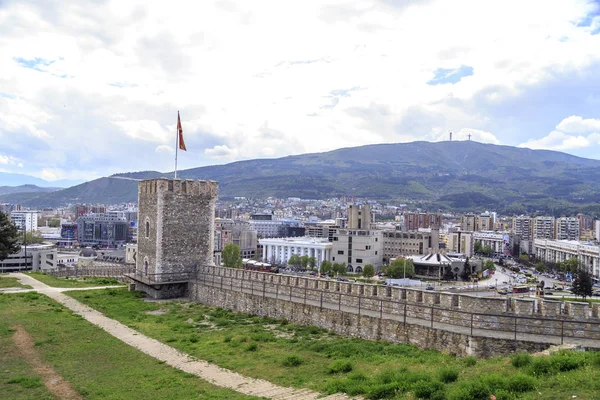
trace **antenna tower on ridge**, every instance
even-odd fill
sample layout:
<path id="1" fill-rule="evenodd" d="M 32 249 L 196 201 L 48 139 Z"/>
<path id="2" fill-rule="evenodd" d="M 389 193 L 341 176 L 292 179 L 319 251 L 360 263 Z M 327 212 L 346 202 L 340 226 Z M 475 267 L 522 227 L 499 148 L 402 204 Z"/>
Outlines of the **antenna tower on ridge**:
<path id="1" fill-rule="evenodd" d="M 449 135 L 449 141 L 452 141 L 452 133 L 450 130 Z"/>

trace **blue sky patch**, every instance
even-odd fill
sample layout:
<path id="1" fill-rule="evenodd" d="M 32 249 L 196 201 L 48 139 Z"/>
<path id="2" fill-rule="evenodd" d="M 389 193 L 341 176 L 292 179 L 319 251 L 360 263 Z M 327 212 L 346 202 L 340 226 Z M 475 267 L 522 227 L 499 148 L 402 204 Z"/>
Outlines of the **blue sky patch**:
<path id="1" fill-rule="evenodd" d="M 438 68 L 435 72 L 435 77 L 426 83 L 430 85 L 449 84 L 447 83 L 453 84 L 458 83 L 462 78 L 473 75 L 473 67 L 467 66 L 462 66 L 455 69 L 448 69 Z"/>
<path id="2" fill-rule="evenodd" d="M 41 58 L 26 59 L 22 58 L 13 58 L 16 62 L 26 68 L 33 69 L 38 71 L 45 72 L 43 68 L 50 66 L 56 60 L 48 60 Z"/>

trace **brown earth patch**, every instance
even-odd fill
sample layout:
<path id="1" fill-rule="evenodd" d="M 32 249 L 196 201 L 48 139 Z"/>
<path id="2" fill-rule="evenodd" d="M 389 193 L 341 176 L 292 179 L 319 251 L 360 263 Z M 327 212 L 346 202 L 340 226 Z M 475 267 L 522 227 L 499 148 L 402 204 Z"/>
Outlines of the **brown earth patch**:
<path id="1" fill-rule="evenodd" d="M 16 325 L 12 327 L 16 330 L 12 337 L 13 341 L 19 350 L 24 359 L 28 362 L 41 377 L 47 389 L 60 400 L 82 400 L 84 399 L 69 382 L 65 380 L 56 372 L 52 366 L 44 362 L 38 352 L 36 351 L 34 341 L 27 331 L 21 325 Z"/>

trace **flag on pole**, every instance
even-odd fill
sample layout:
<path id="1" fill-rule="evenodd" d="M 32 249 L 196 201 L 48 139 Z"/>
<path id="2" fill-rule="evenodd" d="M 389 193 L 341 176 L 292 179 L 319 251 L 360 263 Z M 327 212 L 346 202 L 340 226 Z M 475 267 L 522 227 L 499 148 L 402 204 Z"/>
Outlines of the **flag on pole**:
<path id="1" fill-rule="evenodd" d="M 183 138 L 181 121 L 180 120 L 179 111 L 178 114 L 178 118 L 177 127 L 179 143 L 179 149 L 186 151 L 187 151 L 186 148 L 185 143 Z"/>

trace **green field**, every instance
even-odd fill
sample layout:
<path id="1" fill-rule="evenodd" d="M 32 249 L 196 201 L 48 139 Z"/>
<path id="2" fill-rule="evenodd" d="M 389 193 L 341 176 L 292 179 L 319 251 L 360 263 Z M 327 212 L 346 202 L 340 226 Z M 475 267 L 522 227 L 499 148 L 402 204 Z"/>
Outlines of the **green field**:
<path id="1" fill-rule="evenodd" d="M 576 395 L 578 399 L 600 399 L 600 354 L 593 352 L 561 352 L 549 357 L 519 356 L 515 358 L 501 357 L 479 360 L 469 357 L 461 359 L 431 350 L 420 350 L 410 345 L 400 345 L 339 337 L 316 327 L 301 327 L 285 321 L 234 313 L 226 310 L 207 307 L 197 303 L 175 302 L 144 302 L 139 293 L 118 289 L 105 291 L 90 291 L 68 292 L 69 295 L 145 334 L 201 359 L 206 360 L 251 377 L 262 378 L 281 385 L 308 388 L 325 393 L 343 392 L 375 399 L 380 398 L 413 399 L 419 398 L 467 400 L 486 399 L 493 393 L 497 399 L 565 399 Z"/>
<path id="2" fill-rule="evenodd" d="M 35 293 L 0 294 L 0 398 L 13 400 L 28 399 L 53 399 L 29 364 L 25 362 L 12 340 L 15 325 L 21 325 L 34 338 L 35 346 L 45 363 L 50 364 L 63 378 L 72 383 L 77 391 L 88 399 L 251 399 L 231 390 L 216 387 L 193 375 L 182 372 L 166 365 L 125 344 L 66 309 L 46 296 Z"/>
<path id="3" fill-rule="evenodd" d="M 70 288 L 82 288 L 100 286 L 123 285 L 119 281 L 113 278 L 91 278 L 83 277 L 61 278 L 57 278 L 42 272 L 28 272 L 27 274 L 51 287 Z"/>
<path id="4" fill-rule="evenodd" d="M 20 283 L 17 279 L 17 278 L 5 276 L 0 275 L 0 288 L 14 288 L 31 289 L 32 287 L 28 285 L 24 285 Z"/>

